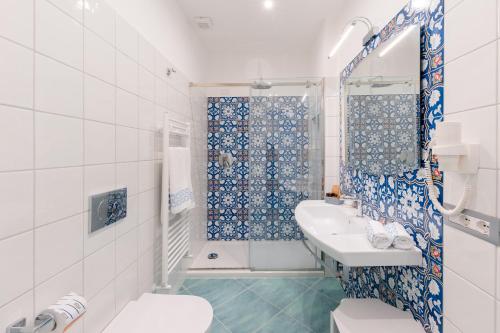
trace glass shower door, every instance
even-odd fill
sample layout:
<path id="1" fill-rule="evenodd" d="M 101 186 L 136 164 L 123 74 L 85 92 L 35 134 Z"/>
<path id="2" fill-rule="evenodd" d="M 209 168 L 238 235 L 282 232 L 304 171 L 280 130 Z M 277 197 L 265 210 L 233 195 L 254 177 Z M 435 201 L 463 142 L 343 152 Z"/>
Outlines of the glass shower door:
<path id="1" fill-rule="evenodd" d="M 316 268 L 316 264 L 301 244 L 303 235 L 294 218 L 295 207 L 303 200 L 320 198 L 322 193 L 323 166 L 323 144 L 321 83 L 307 82 L 301 83 L 279 83 L 268 89 L 251 89 L 250 100 L 249 129 L 249 207 L 250 267 L 255 270 L 291 270 Z"/>

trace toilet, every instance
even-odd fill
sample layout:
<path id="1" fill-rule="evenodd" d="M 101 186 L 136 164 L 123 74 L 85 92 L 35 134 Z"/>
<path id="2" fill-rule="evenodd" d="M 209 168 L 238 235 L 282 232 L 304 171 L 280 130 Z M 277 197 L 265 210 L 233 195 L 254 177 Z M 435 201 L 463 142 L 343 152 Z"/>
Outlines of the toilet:
<path id="1" fill-rule="evenodd" d="M 129 302 L 125 307 L 106 328 L 102 333 L 139 333 L 150 332 L 165 333 L 172 332 L 195 333 L 202 333 L 209 332 L 213 318 L 213 309 L 209 302 L 200 297 L 183 295 L 169 295 L 145 293 L 136 301 Z"/>
<path id="2" fill-rule="evenodd" d="M 331 333 L 364 333 L 368 332 L 373 333 L 425 333 L 421 324 L 414 320 L 412 316 L 409 312 L 398 309 L 385 303 L 378 299 L 343 299 L 338 307 L 332 312 L 331 325 Z"/>

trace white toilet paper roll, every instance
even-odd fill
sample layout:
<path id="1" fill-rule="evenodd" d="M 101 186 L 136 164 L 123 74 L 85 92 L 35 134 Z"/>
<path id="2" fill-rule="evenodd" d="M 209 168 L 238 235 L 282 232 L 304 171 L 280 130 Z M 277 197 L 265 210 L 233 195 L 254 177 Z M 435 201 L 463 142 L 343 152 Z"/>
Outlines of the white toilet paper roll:
<path id="1" fill-rule="evenodd" d="M 85 299 L 75 293 L 70 293 L 62 298 L 42 312 L 53 316 L 56 324 L 55 329 L 51 332 L 58 333 L 62 333 L 85 313 L 87 308 L 87 303 Z"/>

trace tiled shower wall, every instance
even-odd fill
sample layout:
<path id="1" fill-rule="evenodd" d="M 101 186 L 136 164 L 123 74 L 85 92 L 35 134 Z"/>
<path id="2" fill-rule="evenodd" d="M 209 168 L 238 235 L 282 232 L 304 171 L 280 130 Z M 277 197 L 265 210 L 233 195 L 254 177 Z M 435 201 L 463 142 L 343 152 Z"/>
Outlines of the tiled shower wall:
<path id="1" fill-rule="evenodd" d="M 0 331 L 19 317 L 33 318 L 35 314 L 71 290 L 83 294 L 89 301 L 89 312 L 69 331 L 93 333 L 99 332 L 127 303 L 141 293 L 152 289 L 159 263 L 155 235 L 159 236 L 160 169 L 159 136 L 157 129 L 161 126 L 163 113 L 169 112 L 180 120 L 203 123 L 201 114 L 191 113 L 187 80 L 180 72 L 168 78 L 165 70 L 172 65 L 103 1 L 85 0 L 85 10 L 80 5 L 82 1 L 6 0 L 0 3 L 0 11 L 6 14 L 0 24 L 0 150 L 0 211 Z M 126 219 L 100 232 L 88 235 L 88 195 L 128 186 L 128 215 Z M 204 135 L 195 134 L 193 145 L 198 145 Z M 196 152 L 193 161 L 199 160 L 203 152 Z M 194 179 L 196 189 L 203 179 Z"/>
<path id="2" fill-rule="evenodd" d="M 499 33 L 498 29 L 499 15 L 499 0 L 486 0 L 479 2 L 471 0 L 446 1 L 445 56 L 445 120 L 461 122 L 463 140 L 481 144 L 479 173 L 477 177 L 474 194 L 467 206 L 468 209 L 496 218 L 500 218 L 500 143 L 499 139 L 500 127 L 498 112 L 500 86 L 499 81 Z M 445 225 L 444 232 L 444 333 L 467 332 L 482 332 L 487 333 L 500 332 L 500 248 Z M 444 179 L 444 202 L 455 203 L 462 190 L 463 178 L 447 172 Z"/>

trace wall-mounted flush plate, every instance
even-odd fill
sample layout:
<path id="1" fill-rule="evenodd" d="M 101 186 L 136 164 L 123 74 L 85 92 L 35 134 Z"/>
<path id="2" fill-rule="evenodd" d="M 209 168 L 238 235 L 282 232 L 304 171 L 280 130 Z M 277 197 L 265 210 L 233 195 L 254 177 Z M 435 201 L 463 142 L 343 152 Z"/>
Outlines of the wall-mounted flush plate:
<path id="1" fill-rule="evenodd" d="M 89 234 L 112 224 L 126 217 L 127 215 L 127 188 L 120 189 L 104 193 L 94 195 L 89 198 L 90 202 L 89 227 Z"/>

